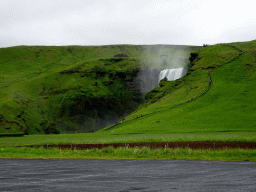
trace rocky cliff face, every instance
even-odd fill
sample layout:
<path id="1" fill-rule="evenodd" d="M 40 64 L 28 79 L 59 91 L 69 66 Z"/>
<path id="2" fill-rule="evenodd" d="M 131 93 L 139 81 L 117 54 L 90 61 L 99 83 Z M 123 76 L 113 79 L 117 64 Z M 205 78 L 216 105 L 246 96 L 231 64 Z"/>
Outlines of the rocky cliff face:
<path id="1" fill-rule="evenodd" d="M 72 92 L 72 98 L 68 98 L 63 100 L 60 110 L 58 125 L 63 130 L 70 132 L 75 131 L 86 132 L 90 132 L 98 130 L 115 123 L 120 120 L 133 111 L 144 101 L 144 97 L 140 90 L 142 81 L 138 76 L 139 70 L 136 68 L 127 72 L 121 71 L 118 72 L 114 71 L 109 71 L 104 68 L 99 67 L 94 69 L 86 75 L 87 78 L 94 77 L 94 82 L 91 91 L 84 92 L 82 87 Z M 74 127 L 75 123 L 77 125 L 75 130 Z M 69 122 L 65 121 L 70 118 Z"/>

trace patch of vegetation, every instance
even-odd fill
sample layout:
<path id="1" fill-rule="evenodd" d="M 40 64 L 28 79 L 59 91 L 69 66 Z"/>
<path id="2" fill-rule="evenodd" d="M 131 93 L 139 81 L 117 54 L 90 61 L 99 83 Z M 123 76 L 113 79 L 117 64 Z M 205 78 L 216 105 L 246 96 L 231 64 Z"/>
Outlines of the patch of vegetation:
<path id="1" fill-rule="evenodd" d="M 178 149 L 157 149 L 153 150 L 146 147 L 138 148 L 116 148 L 111 147 L 100 149 L 74 150 L 65 150 L 54 148 L 49 148 L 48 150 L 43 148 L 28 148 L 0 147 L 0 157 L 3 158 L 59 158 L 66 159 L 64 158 L 73 159 L 147 159 L 170 160 L 195 160 L 236 161 L 256 161 L 256 149 L 251 150 L 237 149 L 212 150 L 198 149 L 198 150 L 186 148 L 187 149 L 176 148 Z"/>
<path id="2" fill-rule="evenodd" d="M 214 131 L 205 133 L 199 132 L 192 132 L 160 133 L 144 133 L 146 134 L 132 133 L 132 132 L 124 134 L 115 133 L 115 131 L 107 132 L 100 132 L 81 134 L 62 134 L 56 135 L 57 134 L 46 135 L 25 135 L 22 137 L 2 137 L 0 140 L 0 146 L 18 146 L 39 145 L 43 145 L 50 144 L 48 145 L 69 144 L 93 144 L 116 143 L 125 143 L 148 142 L 185 142 L 192 141 L 197 142 L 202 141 L 219 142 L 217 141 L 226 142 L 255 142 L 256 138 L 256 134 L 254 132 L 230 131 L 222 132 L 224 131 Z M 155 122 L 160 126 L 162 122 Z"/>
<path id="3" fill-rule="evenodd" d="M 21 137 L 25 135 L 25 133 L 21 132 L 20 133 L 18 132 L 16 133 L 2 133 L 1 132 L 0 137 Z"/>

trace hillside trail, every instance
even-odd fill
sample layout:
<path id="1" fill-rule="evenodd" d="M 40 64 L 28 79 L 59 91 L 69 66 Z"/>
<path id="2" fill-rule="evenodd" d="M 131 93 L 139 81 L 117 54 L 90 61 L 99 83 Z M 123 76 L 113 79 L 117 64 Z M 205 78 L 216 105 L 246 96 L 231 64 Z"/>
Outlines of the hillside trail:
<path id="1" fill-rule="evenodd" d="M 139 116 L 136 118 L 129 120 L 128 120 L 124 122 L 117 123 L 104 130 L 105 131 L 109 130 L 115 127 L 124 123 L 130 122 L 144 117 L 158 113 L 164 112 L 184 104 L 195 100 L 206 94 L 209 91 L 213 81 L 212 80 L 211 76 L 211 72 L 208 72 L 209 80 L 209 84 L 207 89 L 199 95 L 197 97 L 193 98 L 190 99 L 184 102 L 179 103 L 174 105 L 173 106 L 163 110 L 157 111 L 150 113 Z M 244 51 L 237 48 L 237 47 L 225 44 L 223 45 L 225 45 L 233 48 L 241 52 L 241 53 L 237 55 L 237 56 L 233 58 L 229 61 L 215 68 L 212 72 L 221 67 L 231 62 L 232 62 L 242 55 L 244 52 Z"/>

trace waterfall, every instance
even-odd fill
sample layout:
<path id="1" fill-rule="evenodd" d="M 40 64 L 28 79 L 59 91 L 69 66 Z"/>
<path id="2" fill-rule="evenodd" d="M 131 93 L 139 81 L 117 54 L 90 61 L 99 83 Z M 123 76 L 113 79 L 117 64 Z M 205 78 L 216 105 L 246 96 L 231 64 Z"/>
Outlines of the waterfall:
<path id="1" fill-rule="evenodd" d="M 180 78 L 185 75 L 186 75 L 187 71 L 187 69 L 185 66 L 184 68 L 180 68 L 168 69 L 162 70 L 159 75 L 158 84 L 160 81 L 160 80 L 164 79 L 166 76 L 168 81 L 173 81 Z"/>

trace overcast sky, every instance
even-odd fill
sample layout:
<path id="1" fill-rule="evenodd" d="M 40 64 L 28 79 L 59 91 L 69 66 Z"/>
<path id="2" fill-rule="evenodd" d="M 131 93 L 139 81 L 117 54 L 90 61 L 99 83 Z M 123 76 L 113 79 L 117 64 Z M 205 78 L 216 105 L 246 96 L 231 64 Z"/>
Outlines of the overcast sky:
<path id="1" fill-rule="evenodd" d="M 187 45 L 193 45 L 214 44 L 226 42 L 250 41 L 256 39 L 256 23 L 255 0 L 150 0 L 0 0 L 0 47 L 7 47 L 21 45 L 97 45 L 120 44 L 164 44 Z"/>

